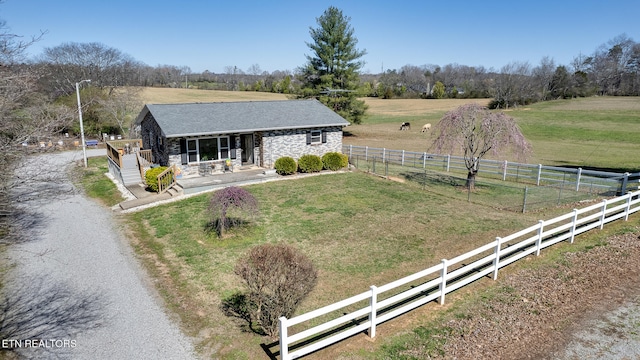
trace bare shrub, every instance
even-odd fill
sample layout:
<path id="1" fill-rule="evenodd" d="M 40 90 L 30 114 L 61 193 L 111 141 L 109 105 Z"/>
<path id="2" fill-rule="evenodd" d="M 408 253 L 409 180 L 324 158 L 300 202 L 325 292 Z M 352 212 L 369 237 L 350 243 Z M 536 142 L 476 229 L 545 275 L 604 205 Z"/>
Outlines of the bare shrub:
<path id="1" fill-rule="evenodd" d="M 251 248 L 244 257 L 240 258 L 235 268 L 235 273 L 243 279 L 248 289 L 245 305 L 250 317 L 250 321 L 258 325 L 266 335 L 274 337 L 278 335 L 278 318 L 282 316 L 291 317 L 300 303 L 311 291 L 317 283 L 317 272 L 311 260 L 305 255 L 290 245 L 280 244 L 264 244 Z"/>
<path id="2" fill-rule="evenodd" d="M 255 197 L 245 189 L 238 187 L 228 187 L 218 191 L 212 196 L 209 207 L 212 217 L 211 227 L 217 232 L 218 236 L 222 237 L 225 230 L 242 224 L 249 218 L 254 217 L 258 212 L 258 203 Z"/>

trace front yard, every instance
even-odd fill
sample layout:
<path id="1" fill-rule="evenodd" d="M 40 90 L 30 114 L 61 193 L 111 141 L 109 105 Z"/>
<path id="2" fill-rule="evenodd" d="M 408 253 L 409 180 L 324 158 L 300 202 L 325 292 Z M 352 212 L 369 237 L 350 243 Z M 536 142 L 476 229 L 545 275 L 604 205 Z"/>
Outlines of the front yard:
<path id="1" fill-rule="evenodd" d="M 232 272 L 236 261 L 252 246 L 266 242 L 292 244 L 312 259 L 319 272 L 318 285 L 297 311 L 301 313 L 332 303 L 368 289 L 370 285 L 380 285 L 437 264 L 442 258 L 450 258 L 492 241 L 497 236 L 507 234 L 535 223 L 542 214 L 520 214 L 495 210 L 430 192 L 418 184 L 394 182 L 358 172 L 305 177 L 297 180 L 280 181 L 245 187 L 259 200 L 261 216 L 252 226 L 234 230 L 223 239 L 218 239 L 214 232 L 207 231 L 210 220 L 207 210 L 209 193 L 127 215 L 122 220 L 128 223 L 136 249 L 154 276 L 170 308 L 178 313 L 188 334 L 196 337 L 203 354 L 220 358 L 267 358 L 260 344 L 270 344 L 273 340 L 248 332 L 243 321 L 225 316 L 220 308 L 221 302 L 242 289 L 241 280 Z"/>

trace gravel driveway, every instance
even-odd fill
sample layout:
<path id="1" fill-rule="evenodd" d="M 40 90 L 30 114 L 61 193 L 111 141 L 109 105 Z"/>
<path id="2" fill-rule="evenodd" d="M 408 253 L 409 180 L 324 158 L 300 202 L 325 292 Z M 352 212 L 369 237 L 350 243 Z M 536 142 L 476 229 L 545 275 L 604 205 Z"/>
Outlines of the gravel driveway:
<path id="1" fill-rule="evenodd" d="M 14 266 L 9 272 L 11 280 L 5 286 L 4 312 L 17 326 L 10 339 L 1 339 L 3 351 L 12 346 L 17 354 L 29 358 L 102 359 L 190 359 L 196 357 L 191 341 L 181 331 L 167 313 L 144 271 L 138 264 L 126 239 L 117 227 L 110 211 L 83 196 L 68 181 L 57 185 L 50 183 L 30 183 L 16 190 L 16 196 L 24 210 L 35 212 L 33 218 L 42 220 L 32 226 L 31 240 L 10 247 L 5 255 Z M 82 152 L 67 152 L 41 156 L 35 166 L 46 164 L 46 169 L 65 168 L 73 162 L 82 159 Z M 104 155 L 104 150 L 90 150 L 89 155 Z M 44 188 L 56 188 L 56 194 L 45 193 Z"/>

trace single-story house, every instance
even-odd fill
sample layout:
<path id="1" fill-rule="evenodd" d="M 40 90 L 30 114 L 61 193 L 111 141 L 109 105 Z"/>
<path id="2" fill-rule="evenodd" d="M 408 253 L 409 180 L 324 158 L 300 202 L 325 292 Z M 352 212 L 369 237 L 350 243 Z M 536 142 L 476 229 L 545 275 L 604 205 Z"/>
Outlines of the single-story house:
<path id="1" fill-rule="evenodd" d="M 272 169 L 277 158 L 289 156 L 297 160 L 304 154 L 313 154 L 321 156 L 328 152 L 340 152 L 342 145 L 342 129 L 349 124 L 346 120 L 318 101 L 314 100 L 301 100 L 201 103 L 173 104 L 146 104 L 134 123 L 139 126 L 144 149 L 151 149 L 154 162 L 164 166 L 178 165 L 185 175 L 196 173 L 199 165 L 203 163 L 220 163 L 230 160 L 234 166 L 251 165 Z"/>

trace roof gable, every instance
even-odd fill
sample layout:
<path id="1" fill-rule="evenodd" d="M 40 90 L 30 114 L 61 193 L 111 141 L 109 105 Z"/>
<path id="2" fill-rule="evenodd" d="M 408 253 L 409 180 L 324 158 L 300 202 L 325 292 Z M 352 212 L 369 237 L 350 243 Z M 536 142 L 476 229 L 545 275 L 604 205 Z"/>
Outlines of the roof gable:
<path id="1" fill-rule="evenodd" d="M 314 100 L 296 100 L 274 101 L 205 103 L 175 104 L 146 104 L 138 118 L 139 122 L 150 112 L 167 138 L 187 136 L 195 136 L 216 133 L 227 133 L 290 129 L 350 125 L 346 120 L 318 101 Z"/>

